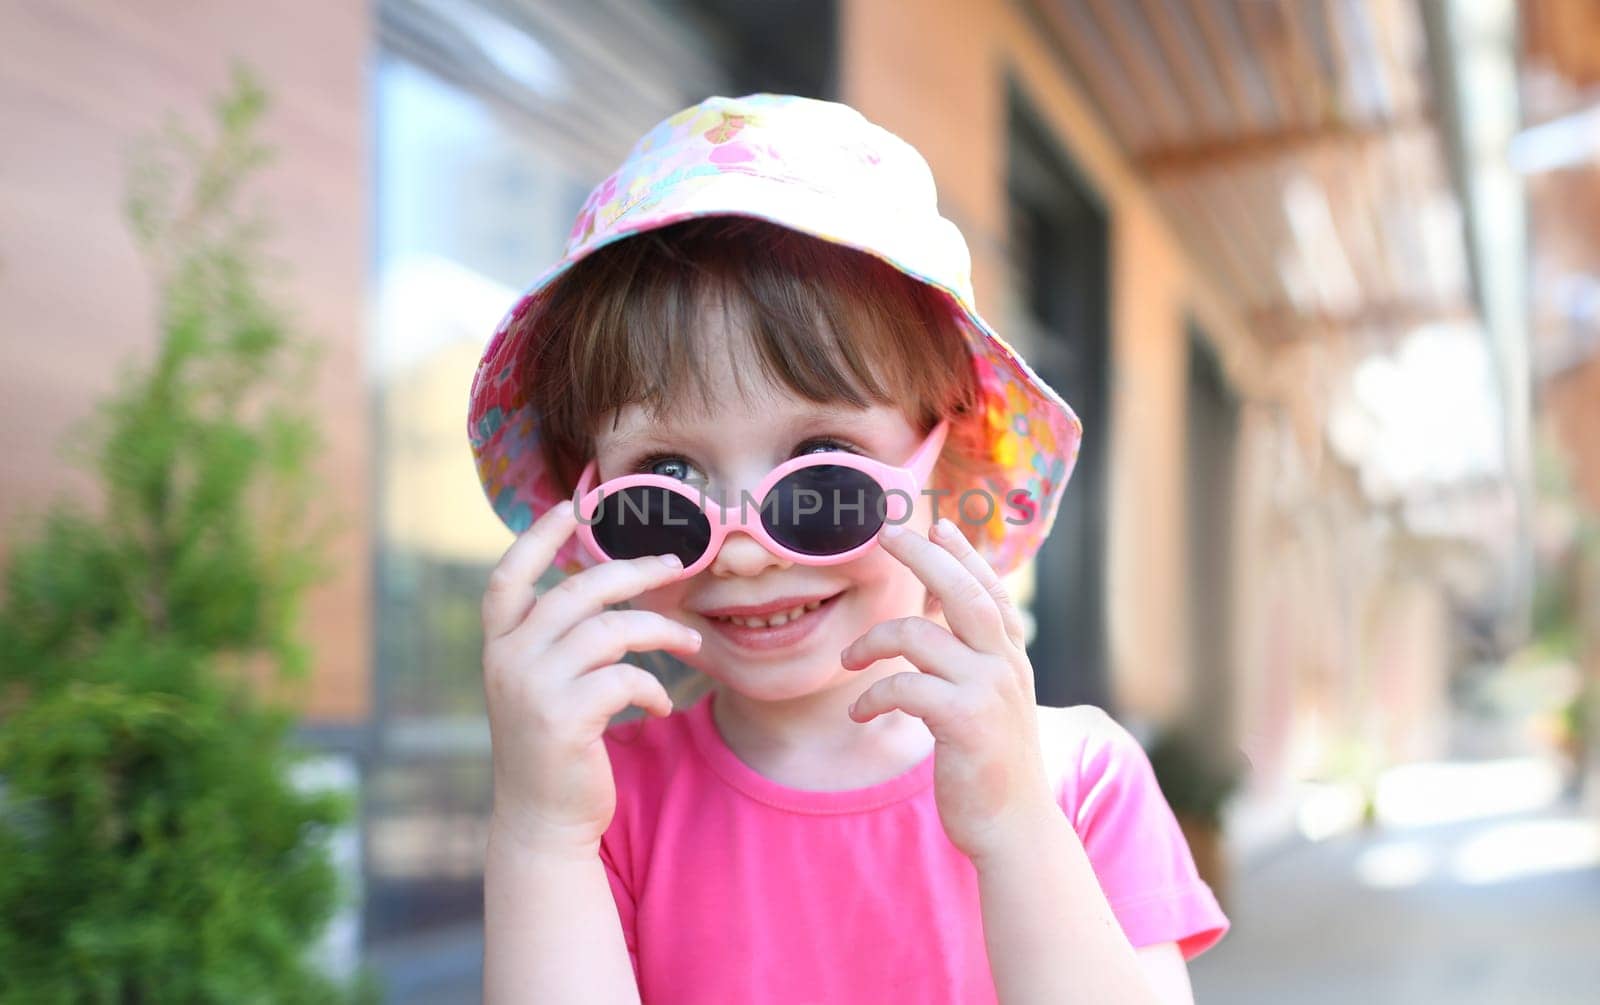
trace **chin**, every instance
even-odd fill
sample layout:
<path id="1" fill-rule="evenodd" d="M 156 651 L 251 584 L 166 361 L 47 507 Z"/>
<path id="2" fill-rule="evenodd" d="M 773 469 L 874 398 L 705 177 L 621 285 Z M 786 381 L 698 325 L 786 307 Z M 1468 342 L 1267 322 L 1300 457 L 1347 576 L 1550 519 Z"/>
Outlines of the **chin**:
<path id="1" fill-rule="evenodd" d="M 829 650 L 825 642 L 806 659 L 771 661 L 731 658 L 724 660 L 689 663 L 692 667 L 719 684 L 752 701 L 779 702 L 801 698 L 834 688 L 848 679 L 849 675 L 837 662 L 837 653 L 849 643 L 847 639 Z M 833 652 L 832 661 L 821 659 L 819 653 Z"/>

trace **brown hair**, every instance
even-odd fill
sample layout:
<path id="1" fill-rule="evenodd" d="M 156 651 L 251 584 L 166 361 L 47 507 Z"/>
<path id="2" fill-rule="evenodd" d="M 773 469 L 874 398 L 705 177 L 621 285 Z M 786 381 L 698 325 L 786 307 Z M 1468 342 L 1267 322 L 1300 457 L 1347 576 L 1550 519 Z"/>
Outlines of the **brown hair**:
<path id="1" fill-rule="evenodd" d="M 717 297 L 730 317 L 741 319 L 765 377 L 811 403 L 898 404 L 922 433 L 944 416 L 952 425 L 931 486 L 959 492 L 991 475 L 983 406 L 965 337 L 956 324 L 953 300 L 876 257 L 753 217 L 716 216 L 689 220 L 611 243 L 579 261 L 541 293 L 540 309 L 527 312 L 527 351 L 516 361 L 519 379 L 538 415 L 545 461 L 559 494 L 571 495 L 604 417 L 629 404 L 641 404 L 657 419 L 676 407 L 705 407 L 711 398 L 701 366 L 711 337 L 698 316 Z"/>

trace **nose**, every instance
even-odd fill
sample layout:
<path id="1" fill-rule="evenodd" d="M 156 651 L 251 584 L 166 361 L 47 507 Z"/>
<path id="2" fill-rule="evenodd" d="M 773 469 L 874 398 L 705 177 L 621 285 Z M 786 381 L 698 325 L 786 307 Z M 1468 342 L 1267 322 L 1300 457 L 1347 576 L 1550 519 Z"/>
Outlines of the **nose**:
<path id="1" fill-rule="evenodd" d="M 752 577 L 772 567 L 785 568 L 794 563 L 773 553 L 745 531 L 739 530 L 728 534 L 709 568 L 712 574 L 721 578 L 742 577 Z"/>

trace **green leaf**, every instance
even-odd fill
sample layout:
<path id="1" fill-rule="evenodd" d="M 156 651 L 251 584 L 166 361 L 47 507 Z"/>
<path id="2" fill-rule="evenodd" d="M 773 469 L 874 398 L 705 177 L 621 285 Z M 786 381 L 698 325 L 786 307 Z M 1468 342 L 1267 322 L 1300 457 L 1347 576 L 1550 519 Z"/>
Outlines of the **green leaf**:
<path id="1" fill-rule="evenodd" d="M 376 1002 L 380 990 L 369 971 L 345 988 L 318 972 L 307 952 L 347 897 L 324 842 L 356 809 L 348 796 L 301 792 L 291 784 L 293 712 L 246 688 L 234 668 L 249 661 L 280 683 L 304 677 L 313 655 L 298 626 L 306 590 L 329 570 L 322 552 L 339 515 L 325 512 L 311 468 L 321 443 L 303 388 L 315 350 L 292 331 L 266 280 L 274 273 L 260 243 L 268 228 L 240 205 L 247 183 L 272 157 L 256 137 L 269 97 L 251 70 L 237 68 L 231 90 L 218 99 L 210 136 L 171 122 L 134 146 L 123 209 L 156 284 L 161 339 L 150 359 L 124 368 L 115 390 L 75 433 L 71 456 L 97 480 L 102 507 L 94 512 L 63 502 L 52 506 L 11 543 L 0 612 L 0 967 L 0 1001 Z"/>

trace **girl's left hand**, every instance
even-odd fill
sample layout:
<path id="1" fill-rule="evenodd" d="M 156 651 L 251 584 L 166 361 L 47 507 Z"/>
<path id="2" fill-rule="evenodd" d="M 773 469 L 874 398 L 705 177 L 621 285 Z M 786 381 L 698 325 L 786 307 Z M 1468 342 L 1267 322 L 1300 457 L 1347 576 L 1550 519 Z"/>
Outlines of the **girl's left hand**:
<path id="1" fill-rule="evenodd" d="M 953 844 L 975 861 L 999 852 L 1053 813 L 1060 813 L 1047 778 L 1039 741 L 1033 669 L 1026 655 L 1023 620 L 993 569 L 948 519 L 938 520 L 929 540 L 900 526 L 886 525 L 880 533 L 881 546 L 916 574 L 942 605 L 949 630 L 924 617 L 907 617 L 877 624 L 841 651 L 841 664 L 856 671 L 882 659 L 903 656 L 923 672 L 899 672 L 880 679 L 864 691 L 850 709 L 851 718 L 862 723 L 896 708 L 923 719 L 936 739 L 935 793 L 943 827 Z"/>

